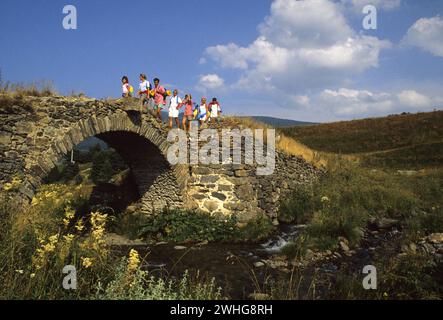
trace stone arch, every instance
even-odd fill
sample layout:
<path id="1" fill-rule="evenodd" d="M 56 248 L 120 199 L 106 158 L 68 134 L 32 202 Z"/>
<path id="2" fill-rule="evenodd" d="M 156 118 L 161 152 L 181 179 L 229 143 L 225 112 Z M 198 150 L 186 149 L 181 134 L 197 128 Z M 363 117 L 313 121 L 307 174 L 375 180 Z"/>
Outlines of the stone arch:
<path id="1" fill-rule="evenodd" d="M 91 137 L 95 136 L 103 140 L 119 152 L 134 173 L 135 180 L 141 197 L 141 204 L 144 212 L 151 212 L 167 207 L 175 207 L 182 206 L 186 201 L 186 189 L 189 170 L 185 165 L 179 165 L 171 166 L 167 161 L 167 151 L 169 145 L 166 132 L 149 121 L 145 121 L 120 110 L 114 113 L 103 115 L 94 114 L 72 123 L 67 127 L 62 127 L 54 131 L 48 147 L 43 151 L 39 151 L 37 147 L 25 160 L 25 169 L 26 181 L 22 193 L 31 198 L 36 190 L 41 184 L 44 178 L 68 152 L 81 142 Z"/>

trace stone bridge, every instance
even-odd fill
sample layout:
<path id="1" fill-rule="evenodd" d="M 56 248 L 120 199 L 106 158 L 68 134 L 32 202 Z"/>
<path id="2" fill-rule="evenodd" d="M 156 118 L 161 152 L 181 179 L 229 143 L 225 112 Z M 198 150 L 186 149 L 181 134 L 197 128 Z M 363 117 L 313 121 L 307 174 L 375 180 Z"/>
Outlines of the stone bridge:
<path id="1" fill-rule="evenodd" d="M 235 215 L 242 221 L 246 221 L 261 214 L 265 214 L 272 218 L 276 217 L 280 201 L 300 184 L 310 182 L 316 177 L 318 170 L 300 158 L 276 152 L 276 168 L 274 174 L 267 176 L 257 176 L 253 165 L 170 165 L 165 156 L 170 144 L 167 140 L 168 131 L 150 116 L 127 110 L 128 100 L 98 100 L 82 98 L 52 97 L 24 97 L 12 99 L 0 98 L 0 182 L 2 186 L 14 177 L 19 177 L 22 183 L 18 192 L 28 199 L 32 198 L 44 179 L 63 157 L 79 143 L 90 137 L 98 137 L 119 153 L 131 169 L 140 195 L 139 205 L 144 212 L 154 212 L 165 207 L 190 209 L 204 212 L 214 215 Z"/>

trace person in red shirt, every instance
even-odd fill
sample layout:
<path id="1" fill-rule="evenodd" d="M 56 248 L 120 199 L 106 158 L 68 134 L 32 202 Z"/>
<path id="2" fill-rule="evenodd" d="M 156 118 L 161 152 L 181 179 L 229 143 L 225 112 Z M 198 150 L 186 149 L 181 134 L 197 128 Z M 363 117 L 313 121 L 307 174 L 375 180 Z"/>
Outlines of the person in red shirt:
<path id="1" fill-rule="evenodd" d="M 190 128 L 191 121 L 193 120 L 193 104 L 192 97 L 190 94 L 186 94 L 184 100 L 177 107 L 177 109 L 179 109 L 184 106 L 185 106 L 184 116 L 182 121 L 183 129 L 189 132 Z"/>
<path id="2" fill-rule="evenodd" d="M 152 90 L 154 93 L 154 110 L 157 114 L 157 118 L 162 122 L 162 117 L 161 112 L 166 103 L 164 97 L 164 93 L 165 95 L 166 91 L 163 86 L 160 85 L 160 81 L 157 77 L 154 80 L 154 87 Z"/>

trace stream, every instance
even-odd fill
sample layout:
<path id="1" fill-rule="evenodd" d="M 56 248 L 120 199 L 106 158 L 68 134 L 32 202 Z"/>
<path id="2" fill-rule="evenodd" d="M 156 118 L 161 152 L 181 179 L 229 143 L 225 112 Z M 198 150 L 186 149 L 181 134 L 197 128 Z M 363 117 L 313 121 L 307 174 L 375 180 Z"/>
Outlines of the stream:
<path id="1" fill-rule="evenodd" d="M 136 249 L 145 262 L 145 267 L 154 275 L 171 275 L 179 277 L 187 270 L 190 274 L 195 276 L 198 271 L 200 277 L 208 279 L 216 278 L 217 286 L 224 288 L 224 293 L 232 299 L 247 299 L 251 293 L 262 291 L 266 277 L 276 277 L 289 276 L 291 267 L 287 268 L 281 268 L 269 267 L 265 262 L 278 252 L 287 244 L 295 240 L 306 226 L 281 225 L 276 233 L 269 239 L 260 243 L 217 243 L 185 245 L 179 245 L 168 243 L 160 243 L 150 246 L 144 244 L 119 246 L 118 250 L 127 253 L 132 248 Z"/>
<path id="2" fill-rule="evenodd" d="M 163 275 L 181 277 L 186 270 L 191 276 L 199 275 L 200 279 L 204 278 L 209 279 L 215 278 L 217 285 L 223 288 L 223 294 L 231 299 L 250 299 L 253 292 L 260 292 L 269 291 L 268 281 L 270 278 L 283 281 L 283 286 L 288 286 L 288 280 L 292 275 L 293 267 L 289 265 L 285 256 L 277 255 L 283 247 L 294 240 L 303 233 L 306 225 L 280 225 L 277 232 L 267 240 L 260 243 L 208 243 L 186 245 L 166 243 L 158 243 L 154 245 L 138 244 L 124 245 L 118 246 L 118 250 L 126 255 L 132 247 L 136 249 L 145 262 L 144 267 L 153 275 Z M 315 284 L 318 288 L 315 294 L 315 298 L 321 298 L 326 296 L 328 288 L 337 274 L 344 272 L 360 278 L 363 266 L 371 264 L 373 255 L 381 250 L 386 253 L 397 251 L 393 240 L 399 236 L 399 230 L 393 230 L 385 233 L 373 235 L 369 234 L 364 238 L 360 247 L 350 255 L 334 253 L 330 256 L 302 268 L 303 276 L 300 288 L 300 296 L 306 298 L 315 272 L 326 276 L 326 282 Z"/>

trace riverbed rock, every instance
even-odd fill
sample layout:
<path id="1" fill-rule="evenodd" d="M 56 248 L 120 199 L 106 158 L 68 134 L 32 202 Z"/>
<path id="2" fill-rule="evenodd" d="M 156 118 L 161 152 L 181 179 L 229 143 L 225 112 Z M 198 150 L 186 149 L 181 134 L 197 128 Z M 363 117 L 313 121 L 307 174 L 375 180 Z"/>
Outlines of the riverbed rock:
<path id="1" fill-rule="evenodd" d="M 146 245 L 146 243 L 139 239 L 133 240 L 127 238 L 123 236 L 113 233 L 109 233 L 105 235 L 104 239 L 106 243 L 107 244 L 111 246 L 135 246 Z"/>
<path id="2" fill-rule="evenodd" d="M 344 237 L 338 237 L 339 245 L 342 251 L 344 252 L 348 252 L 350 250 L 349 245 L 349 240 Z"/>
<path id="3" fill-rule="evenodd" d="M 254 265 L 253 263 L 254 267 L 259 268 L 266 266 L 264 265 L 266 264 L 260 261 L 257 261 L 259 262 L 255 262 Z"/>
<path id="4" fill-rule="evenodd" d="M 428 240 L 430 243 L 437 244 L 443 243 L 443 233 L 435 233 L 428 236 Z"/>
<path id="5" fill-rule="evenodd" d="M 188 248 L 186 246 L 182 246 L 178 245 L 173 247 L 175 248 L 173 249 L 178 250 L 185 250 Z"/>
<path id="6" fill-rule="evenodd" d="M 341 248 L 344 253 L 345 251 L 345 253 L 350 251 L 350 249 L 348 245 L 349 244 L 344 243 L 346 242 L 341 241 L 339 242 L 340 248 Z"/>
<path id="7" fill-rule="evenodd" d="M 254 292 L 248 296 L 249 299 L 254 300 L 270 300 L 271 298 L 271 296 L 267 294 L 263 293 L 256 293 Z"/>
<path id="8" fill-rule="evenodd" d="M 399 225 L 399 221 L 395 219 L 383 218 L 379 219 L 376 219 L 371 222 L 372 226 L 376 228 L 378 230 L 388 230 L 398 226 Z"/>

